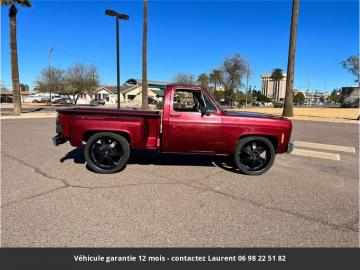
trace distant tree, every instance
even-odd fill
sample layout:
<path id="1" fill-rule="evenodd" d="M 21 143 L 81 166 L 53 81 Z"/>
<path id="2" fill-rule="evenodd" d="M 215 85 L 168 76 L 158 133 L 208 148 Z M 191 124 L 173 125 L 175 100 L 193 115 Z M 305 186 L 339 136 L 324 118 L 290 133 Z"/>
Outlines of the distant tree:
<path id="1" fill-rule="evenodd" d="M 40 92 L 56 93 L 63 94 L 65 93 L 66 83 L 65 72 L 63 69 L 54 67 L 45 67 L 41 72 L 36 82 L 36 89 Z"/>
<path id="2" fill-rule="evenodd" d="M 225 92 L 225 100 L 228 105 L 232 106 L 234 97 L 235 95 L 234 91 L 241 87 L 241 80 L 247 71 L 247 63 L 238 53 L 230 57 L 226 57 L 222 65 L 222 69 L 224 76 L 224 83 L 223 81 Z"/>
<path id="3" fill-rule="evenodd" d="M 191 84 L 195 83 L 195 78 L 193 74 L 192 74 L 179 73 L 174 76 L 173 81 L 180 84 Z"/>
<path id="4" fill-rule="evenodd" d="M 279 68 L 274 68 L 272 72 L 271 77 L 274 81 L 273 86 L 273 96 L 274 102 L 279 102 L 280 98 L 279 96 L 280 90 L 280 81 L 284 78 L 283 74 L 283 70 Z"/>
<path id="5" fill-rule="evenodd" d="M 197 81 L 200 85 L 204 87 L 209 88 L 209 76 L 205 73 L 203 73 L 199 75 Z"/>
<path id="6" fill-rule="evenodd" d="M 217 89 L 217 86 L 221 85 L 223 83 L 224 79 L 223 73 L 221 69 L 213 69 L 211 73 L 209 75 L 209 82 L 213 84 L 214 86 L 214 93 Z"/>
<path id="7" fill-rule="evenodd" d="M 261 91 L 253 90 L 250 92 L 250 97 L 249 101 L 250 103 L 253 99 L 253 101 L 264 102 L 271 102 L 272 100 L 272 99 L 262 94 Z"/>
<path id="8" fill-rule="evenodd" d="M 77 104 L 78 99 L 81 94 L 86 94 L 92 95 L 98 87 L 99 83 L 99 76 L 96 67 L 91 65 L 87 66 L 83 64 L 78 63 L 68 69 L 66 73 L 66 84 L 65 93 L 70 99 L 72 94 L 74 104 Z"/>
<path id="9" fill-rule="evenodd" d="M 264 102 L 268 103 L 272 101 L 272 99 L 268 97 L 261 93 L 259 93 L 256 99 L 258 102 L 262 102 L 266 103 Z"/>
<path id="10" fill-rule="evenodd" d="M 298 92 L 294 97 L 294 102 L 300 105 L 302 105 L 305 101 L 305 97 L 303 93 L 302 92 Z"/>
<path id="11" fill-rule="evenodd" d="M 20 87 L 21 92 L 28 91 L 29 91 L 29 86 L 26 84 L 22 84 L 21 82 Z"/>
<path id="12" fill-rule="evenodd" d="M 340 97 L 341 99 L 340 90 L 336 89 L 334 89 L 331 93 L 328 99 L 329 99 L 330 102 L 339 103 L 340 103 Z"/>
<path id="13" fill-rule="evenodd" d="M 356 77 L 355 82 L 360 82 L 359 62 L 359 55 L 355 55 L 351 56 L 347 59 L 343 61 L 340 62 L 340 64 L 352 74 Z"/>
<path id="14" fill-rule="evenodd" d="M 216 100 L 220 102 L 221 100 L 225 98 L 224 91 L 218 90 L 214 90 L 213 93 L 213 95 L 215 99 Z"/>
<path id="15" fill-rule="evenodd" d="M 10 26 L 10 43 L 11 65 L 12 84 L 13 88 L 13 100 L 14 112 L 18 113 L 22 113 L 21 103 L 21 99 L 19 81 L 18 59 L 17 48 L 17 23 L 16 25 L 17 6 L 27 7 L 31 7 L 31 3 L 27 0 L 1 0 L 1 6 L 10 6 L 9 10 Z"/>

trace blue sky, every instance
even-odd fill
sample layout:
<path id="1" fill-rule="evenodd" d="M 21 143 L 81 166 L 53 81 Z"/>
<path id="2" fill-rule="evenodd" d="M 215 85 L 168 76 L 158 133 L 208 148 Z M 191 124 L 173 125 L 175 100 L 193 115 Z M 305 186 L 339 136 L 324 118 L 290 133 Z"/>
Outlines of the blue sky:
<path id="1" fill-rule="evenodd" d="M 149 0 L 148 34 L 148 80 L 171 81 L 175 74 L 179 72 L 191 73 L 196 76 L 219 66 L 224 58 L 238 52 L 249 62 L 252 73 L 250 84 L 260 89 L 260 74 L 269 72 L 277 66 L 286 71 L 291 10 L 291 1 L 155 1 Z M 67 68 L 76 62 L 97 65 L 102 84 L 116 84 L 115 19 L 104 15 L 104 10 L 108 8 L 129 14 L 130 20 L 120 22 L 121 72 L 121 83 L 130 78 L 141 78 L 142 1 L 32 1 L 33 8 L 20 8 L 18 14 L 18 46 L 20 81 L 33 87 L 40 72 L 48 63 L 48 49 L 54 47 L 51 60 L 53 66 Z M 306 89 L 308 74 L 310 69 L 310 89 L 331 90 L 335 88 L 354 84 L 354 77 L 340 66 L 339 62 L 351 55 L 357 54 L 359 49 L 359 1 L 316 1 L 302 0 L 300 4 L 295 72 L 295 88 Z M 1 8 L 1 80 L 6 87 L 11 88 L 8 9 Z"/>

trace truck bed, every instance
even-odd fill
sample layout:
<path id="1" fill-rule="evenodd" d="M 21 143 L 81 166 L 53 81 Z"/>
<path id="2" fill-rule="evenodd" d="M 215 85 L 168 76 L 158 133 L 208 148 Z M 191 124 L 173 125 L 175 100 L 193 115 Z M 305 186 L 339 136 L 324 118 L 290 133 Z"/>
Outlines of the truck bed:
<path id="1" fill-rule="evenodd" d="M 97 132 L 115 132 L 124 135 L 124 137 L 128 138 L 131 148 L 136 149 L 141 149 L 156 150 L 160 148 L 160 138 L 161 116 L 161 111 L 155 111 L 127 110 L 87 108 L 72 108 L 70 109 L 63 109 L 57 110 L 64 126 L 62 127 L 64 136 L 70 141 L 71 145 L 78 147 L 82 145 L 91 135 Z"/>
<path id="2" fill-rule="evenodd" d="M 117 116 L 118 115 L 127 115 L 140 116 L 157 117 L 161 117 L 161 112 L 159 111 L 147 111 L 137 110 L 109 109 L 88 108 L 73 108 L 69 109 L 60 109 L 56 111 L 59 112 L 67 114 L 102 114 L 107 115 L 112 114 Z"/>

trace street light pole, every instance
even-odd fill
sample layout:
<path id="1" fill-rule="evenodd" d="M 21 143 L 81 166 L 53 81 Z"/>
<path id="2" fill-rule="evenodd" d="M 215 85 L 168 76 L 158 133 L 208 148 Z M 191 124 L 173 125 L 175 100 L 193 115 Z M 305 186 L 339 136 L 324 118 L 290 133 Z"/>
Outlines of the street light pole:
<path id="1" fill-rule="evenodd" d="M 117 109 L 120 109 L 120 52 L 119 33 L 119 19 L 128 20 L 129 18 L 129 16 L 125 14 L 121 14 L 113 10 L 107 9 L 106 11 L 105 9 L 105 14 L 109 16 L 115 16 L 116 18 L 116 40 L 117 68 Z"/>
<path id="2" fill-rule="evenodd" d="M 120 55 L 119 51 L 120 47 L 119 42 L 119 18 L 120 17 L 116 16 L 116 41 L 117 59 L 117 109 L 120 109 Z"/>

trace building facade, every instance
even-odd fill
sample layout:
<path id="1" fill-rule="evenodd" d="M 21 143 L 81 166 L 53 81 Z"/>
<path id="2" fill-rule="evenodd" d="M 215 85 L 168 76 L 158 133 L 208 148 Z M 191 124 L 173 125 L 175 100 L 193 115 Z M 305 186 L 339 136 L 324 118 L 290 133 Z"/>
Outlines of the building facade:
<path id="1" fill-rule="evenodd" d="M 114 92 L 114 87 L 112 86 L 102 86 L 98 88 L 94 94 L 90 95 L 86 93 L 87 94 L 81 94 L 78 99 L 77 104 L 83 105 L 87 105 L 91 103 L 89 102 L 94 99 L 101 99 L 105 100 L 105 103 L 108 104 L 116 104 L 117 101 L 116 92 Z"/>
<path id="2" fill-rule="evenodd" d="M 121 100 L 124 100 L 124 102 L 135 103 L 141 103 L 142 97 L 142 80 L 136 79 L 130 79 L 125 82 L 120 92 L 121 96 Z M 151 98 L 157 101 L 161 101 L 164 95 L 164 91 L 166 87 L 166 85 L 171 83 L 171 82 L 149 81 L 148 79 L 148 98 Z"/>
<path id="3" fill-rule="evenodd" d="M 274 81 L 271 76 L 271 74 L 262 74 L 261 77 L 262 85 L 261 90 L 262 94 L 268 97 L 269 98 L 273 99 L 274 102 L 280 102 L 284 101 L 285 97 L 286 85 L 286 75 L 287 74 L 283 73 L 283 78 L 279 81 Z"/>

